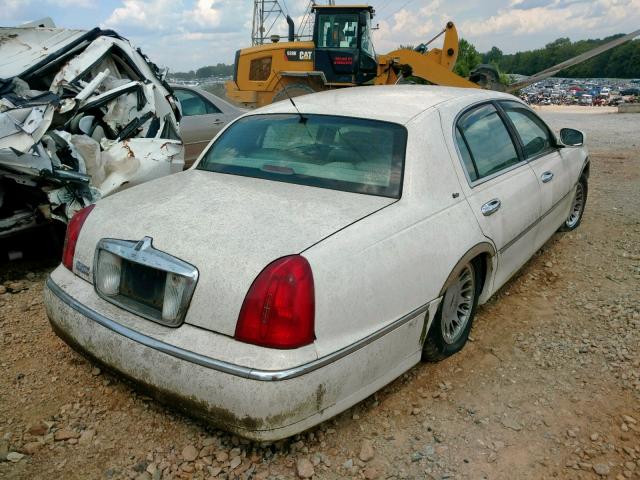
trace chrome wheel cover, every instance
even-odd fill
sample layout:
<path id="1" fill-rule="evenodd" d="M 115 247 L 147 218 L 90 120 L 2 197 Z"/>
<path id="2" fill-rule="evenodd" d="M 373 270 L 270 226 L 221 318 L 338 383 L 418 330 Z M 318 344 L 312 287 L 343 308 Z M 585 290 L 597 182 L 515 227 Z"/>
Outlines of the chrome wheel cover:
<path id="1" fill-rule="evenodd" d="M 565 222 L 566 227 L 571 228 L 575 227 L 580 220 L 584 208 L 585 202 L 584 187 L 582 183 L 578 183 L 577 185 L 575 194 L 571 209 L 571 213 Z"/>
<path id="2" fill-rule="evenodd" d="M 447 344 L 452 344 L 458 341 L 465 330 L 470 319 L 475 297 L 476 290 L 474 269 L 472 265 L 468 264 L 464 268 L 455 282 L 446 291 L 442 301 L 441 320 L 442 337 Z"/>

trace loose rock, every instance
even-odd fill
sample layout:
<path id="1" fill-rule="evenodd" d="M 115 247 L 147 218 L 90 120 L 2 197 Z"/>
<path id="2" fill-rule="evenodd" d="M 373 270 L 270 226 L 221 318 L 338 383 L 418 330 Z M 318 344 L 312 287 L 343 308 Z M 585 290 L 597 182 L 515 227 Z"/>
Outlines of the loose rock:
<path id="1" fill-rule="evenodd" d="M 609 475 L 610 471 L 610 467 L 606 464 L 605 464 L 599 463 L 601 464 L 597 464 L 593 465 L 593 469 L 597 474 L 601 476 L 605 476 Z"/>
<path id="2" fill-rule="evenodd" d="M 371 467 L 367 467 L 362 471 L 363 475 L 366 480 L 374 480 L 378 478 L 379 478 L 379 473 L 375 468 Z"/>
<path id="3" fill-rule="evenodd" d="M 28 434 L 35 436 L 41 436 L 45 435 L 48 431 L 49 429 L 47 425 L 42 422 L 36 424 L 31 426 L 28 430 Z"/>
<path id="4" fill-rule="evenodd" d="M 313 465 L 308 459 L 304 458 L 299 458 L 296 463 L 296 472 L 299 478 L 311 478 L 315 473 Z"/>
<path id="5" fill-rule="evenodd" d="M 512 419 L 507 417 L 508 418 L 503 418 L 502 423 L 503 426 L 507 428 L 511 429 L 515 431 L 519 431 L 522 430 L 522 425 L 520 424 L 516 421 Z"/>
<path id="6" fill-rule="evenodd" d="M 67 429 L 62 429 L 55 432 L 54 436 L 54 440 L 57 441 L 64 441 L 72 439 L 77 439 L 80 435 L 80 434 L 74 431 Z"/>
<path id="7" fill-rule="evenodd" d="M 7 460 L 11 462 L 19 462 L 23 457 L 24 459 L 25 455 L 17 452 L 9 452 L 7 455 Z"/>
<path id="8" fill-rule="evenodd" d="M 367 462 L 374 458 L 375 454 L 371 441 L 365 439 L 362 443 L 359 455 L 359 459 L 364 462 Z"/>
<path id="9" fill-rule="evenodd" d="M 242 460 L 240 456 L 236 456 L 231 459 L 230 465 L 230 469 L 233 470 L 239 466 L 242 462 Z"/>
<path id="10" fill-rule="evenodd" d="M 25 444 L 22 448 L 22 450 L 25 454 L 32 455 L 40 449 L 43 445 L 42 443 L 38 442 L 30 442 Z"/>
<path id="11" fill-rule="evenodd" d="M 193 445 L 189 445 L 185 447 L 184 448 L 182 452 L 182 457 L 185 461 L 190 462 L 195 460 L 198 456 L 198 450 Z"/>
<path id="12" fill-rule="evenodd" d="M 228 453 L 224 451 L 219 451 L 221 452 L 217 452 L 215 456 L 217 461 L 221 463 L 223 463 L 227 461 L 229 457 Z"/>
<path id="13" fill-rule="evenodd" d="M 79 445 L 87 445 L 91 443 L 94 438 L 95 434 L 94 430 L 88 429 L 90 430 L 87 430 L 83 431 L 78 440 Z"/>

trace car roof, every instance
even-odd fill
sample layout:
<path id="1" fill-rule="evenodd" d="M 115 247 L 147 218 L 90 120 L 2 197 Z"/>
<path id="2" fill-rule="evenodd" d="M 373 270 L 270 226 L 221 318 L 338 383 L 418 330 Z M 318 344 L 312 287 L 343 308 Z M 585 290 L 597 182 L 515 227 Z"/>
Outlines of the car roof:
<path id="1" fill-rule="evenodd" d="M 169 83 L 170 87 L 175 90 L 175 89 L 190 90 L 206 98 L 213 97 L 208 99 L 215 102 L 220 102 L 224 104 L 228 109 L 232 111 L 236 111 L 240 114 L 249 111 L 245 108 L 239 107 L 231 103 L 226 99 L 209 91 L 203 89 L 197 86 Z"/>
<path id="2" fill-rule="evenodd" d="M 388 86 L 375 86 L 353 87 L 325 91 L 293 98 L 295 103 L 300 112 L 309 113 L 367 118 L 405 124 L 417 115 L 431 108 L 438 106 L 442 108 L 446 102 L 461 99 L 467 100 L 465 104 L 472 104 L 483 100 L 504 98 L 509 99 L 516 98 L 511 95 L 493 91 L 471 88 L 460 88 L 425 85 L 392 85 Z M 258 109 L 251 113 L 296 113 L 295 109 L 289 100 L 284 100 Z"/>
<path id="3" fill-rule="evenodd" d="M 2 56 L 0 60 L 0 78 L 8 79 L 20 75 L 29 68 L 48 57 L 53 53 L 68 47 L 76 41 L 88 33 L 84 30 L 54 28 L 14 27 L 0 27 L 0 45 L 2 45 Z"/>

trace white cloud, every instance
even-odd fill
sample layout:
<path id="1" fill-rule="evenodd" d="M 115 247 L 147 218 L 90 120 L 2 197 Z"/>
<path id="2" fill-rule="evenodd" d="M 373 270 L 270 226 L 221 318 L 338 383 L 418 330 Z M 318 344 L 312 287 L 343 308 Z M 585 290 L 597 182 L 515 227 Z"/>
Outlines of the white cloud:
<path id="1" fill-rule="evenodd" d="M 386 53 L 395 49 L 400 45 L 418 45 L 429 40 L 443 29 L 448 21 L 452 19 L 444 8 L 440 0 L 432 0 L 419 9 L 404 8 L 379 21 L 379 29 L 373 33 L 377 53 Z M 374 17 L 374 24 L 378 23 Z"/>
<path id="2" fill-rule="evenodd" d="M 528 34 L 542 31 L 546 29 L 569 25 L 570 20 L 576 22 L 573 12 L 569 9 L 549 9 L 545 7 L 538 7 L 529 9 L 511 9 L 498 11 L 498 14 L 481 21 L 468 21 L 461 24 L 460 28 L 466 35 L 473 36 L 479 36 L 508 31 L 516 35 Z"/>
<path id="3" fill-rule="evenodd" d="M 401 45 L 417 45 L 429 39 L 440 31 L 449 19 L 455 22 L 460 36 L 474 43 L 480 51 L 485 51 L 496 45 L 507 53 L 516 51 L 542 47 L 547 43 L 559 37 L 570 37 L 573 41 L 588 38 L 600 38 L 616 33 L 627 33 L 638 28 L 640 24 L 640 0 L 486 0 L 483 7 L 453 0 L 446 2 L 436 0 L 427 3 L 424 7 L 416 8 L 417 2 L 379 20 L 380 29 L 373 34 L 377 52 L 385 53 Z M 437 47 L 441 44 L 436 41 L 433 46 Z"/>
<path id="4" fill-rule="evenodd" d="M 15 19 L 17 15 L 19 15 L 23 9 L 28 6 L 30 0 L 3 0 L 2 8 L 0 8 L 0 19 Z"/>
<path id="5" fill-rule="evenodd" d="M 236 49 L 250 46 L 251 7 L 249 1 L 227 0 L 196 0 L 192 1 L 148 0 L 123 0 L 122 5 L 112 11 L 102 25 L 114 29 L 131 40 L 132 44 L 138 46 L 158 65 L 168 66 L 173 70 L 188 70 L 220 62 L 231 63 Z"/>
<path id="6" fill-rule="evenodd" d="M 554 32 L 559 36 L 563 36 L 568 31 L 579 31 L 586 32 L 601 31 L 612 28 L 619 29 L 620 22 L 624 19 L 628 22 L 633 19 L 640 20 L 640 0 L 598 0 L 586 2 L 570 2 L 558 0 L 551 1 L 545 6 L 539 6 L 528 8 L 517 8 L 525 0 L 512 0 L 509 8 L 499 9 L 497 14 L 485 19 L 469 20 L 461 24 L 461 28 L 467 36 L 486 36 L 497 33 L 510 33 L 516 36 L 538 33 Z"/>
<path id="7" fill-rule="evenodd" d="M 115 9 L 104 23 L 104 26 L 116 29 L 120 27 L 135 27 L 144 30 L 154 31 L 174 28 L 179 21 L 183 11 L 183 5 L 181 1 L 175 0 L 123 0 L 123 6 Z"/>
<path id="8" fill-rule="evenodd" d="M 221 11 L 213 5 L 217 4 L 216 0 L 198 0 L 193 9 L 184 12 L 183 18 L 186 23 L 210 28 L 218 26 L 221 20 Z"/>

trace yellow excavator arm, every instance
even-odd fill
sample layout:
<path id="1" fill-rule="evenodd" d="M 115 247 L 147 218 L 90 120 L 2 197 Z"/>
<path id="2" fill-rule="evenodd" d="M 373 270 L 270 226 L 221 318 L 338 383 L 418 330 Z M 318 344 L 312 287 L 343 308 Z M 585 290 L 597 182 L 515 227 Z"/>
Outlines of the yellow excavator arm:
<path id="1" fill-rule="evenodd" d="M 480 88 L 479 85 L 452 72 L 458 56 L 459 42 L 457 31 L 453 22 L 448 22 L 445 28 L 430 41 L 414 50 L 408 49 L 398 49 L 387 54 L 378 56 L 378 74 L 374 81 L 375 85 L 396 84 L 401 75 L 419 77 L 433 84 L 457 87 Z M 444 41 L 441 49 L 435 48 L 427 51 L 425 47 L 444 34 Z"/>

